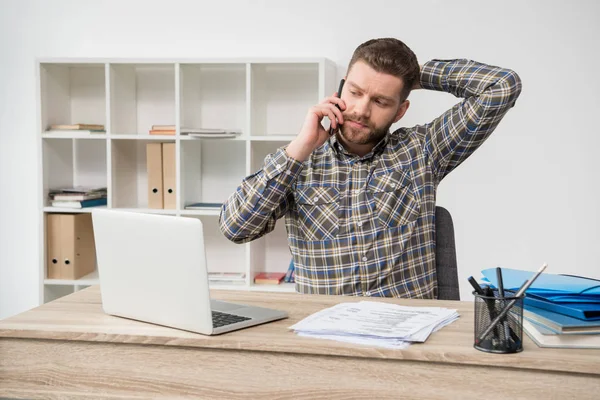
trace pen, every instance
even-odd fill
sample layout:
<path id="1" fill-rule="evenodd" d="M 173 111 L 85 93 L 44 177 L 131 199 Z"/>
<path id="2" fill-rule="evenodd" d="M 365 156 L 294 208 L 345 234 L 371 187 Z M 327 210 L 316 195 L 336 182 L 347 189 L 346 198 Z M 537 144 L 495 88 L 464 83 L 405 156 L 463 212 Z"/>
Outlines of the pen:
<path id="1" fill-rule="evenodd" d="M 337 93 L 337 97 L 341 99 L 341 95 L 342 91 L 345 81 L 345 79 L 341 79 Z M 331 126 L 329 132 L 330 136 L 334 134 L 334 130 Z M 335 105 L 341 112 L 341 109 L 338 104 L 335 104 Z M 338 127 L 339 129 L 339 126 Z"/>
<path id="2" fill-rule="evenodd" d="M 475 290 L 476 293 L 483 297 L 494 297 L 489 286 L 485 288 L 485 290 L 481 288 L 481 287 L 471 275 L 468 280 Z M 493 319 L 495 316 L 494 300 L 482 298 L 483 302 L 484 301 L 488 309 L 488 313 L 490 314 L 490 319 Z M 496 336 L 499 336 L 497 328 L 496 330 L 495 328 Z"/>
<path id="3" fill-rule="evenodd" d="M 545 262 L 542 266 L 532 278 L 524 283 L 516 294 L 514 299 L 509 302 L 501 311 L 491 323 L 485 331 L 477 338 L 477 342 L 482 341 L 498 323 L 508 312 L 516 302 L 518 298 L 522 296 L 525 292 L 533 283 L 544 270 L 546 269 L 547 265 Z"/>
<path id="4" fill-rule="evenodd" d="M 488 286 L 486 286 L 484 290 L 484 292 L 485 296 L 489 298 L 484 300 L 485 301 L 487 306 L 490 319 L 490 321 L 494 319 L 496 315 L 495 308 L 495 300 L 493 290 Z M 498 326 L 495 326 L 494 329 L 496 337 L 500 337 L 499 329 Z"/>
<path id="5" fill-rule="evenodd" d="M 496 270 L 497 280 L 498 286 L 499 296 L 503 301 L 505 297 L 505 296 L 503 284 L 503 280 L 501 268 L 497 266 Z M 505 317 L 502 322 L 503 328 L 504 326 L 505 339 L 508 340 L 510 336 L 508 321 L 507 321 Z"/>
<path id="6" fill-rule="evenodd" d="M 473 277 L 474 276 L 470 276 L 468 279 L 468 280 L 478 294 L 482 296 L 485 296 L 483 289 L 480 286 Z"/>

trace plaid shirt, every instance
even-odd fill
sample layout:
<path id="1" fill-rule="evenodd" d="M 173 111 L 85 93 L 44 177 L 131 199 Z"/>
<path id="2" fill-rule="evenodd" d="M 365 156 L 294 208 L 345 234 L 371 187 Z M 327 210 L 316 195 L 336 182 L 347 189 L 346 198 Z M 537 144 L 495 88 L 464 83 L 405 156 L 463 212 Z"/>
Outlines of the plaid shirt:
<path id="1" fill-rule="evenodd" d="M 420 80 L 423 89 L 447 92 L 465 99 L 428 124 L 399 129 L 383 138 L 368 155 L 361 157 L 346 152 L 334 136 L 314 151 L 306 162 L 299 162 L 287 156 L 284 146 L 266 157 L 263 168 L 247 177 L 223 205 L 219 221 L 221 230 L 227 238 L 237 243 L 244 243 L 258 238 L 273 230 L 278 219 L 285 216 L 289 244 L 295 266 L 296 291 L 303 293 L 424 298 L 438 298 L 435 261 L 435 208 L 436 190 L 440 181 L 478 148 L 494 130 L 509 109 L 513 107 L 521 91 L 521 80 L 514 71 L 463 59 L 451 60 L 432 60 L 422 65 Z"/>

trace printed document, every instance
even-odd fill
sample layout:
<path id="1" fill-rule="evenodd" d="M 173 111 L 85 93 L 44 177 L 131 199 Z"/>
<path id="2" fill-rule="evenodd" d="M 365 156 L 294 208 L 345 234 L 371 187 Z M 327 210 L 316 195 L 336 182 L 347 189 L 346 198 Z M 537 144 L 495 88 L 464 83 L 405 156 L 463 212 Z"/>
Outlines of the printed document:
<path id="1" fill-rule="evenodd" d="M 372 345 L 396 349 L 405 348 L 412 342 L 425 342 L 431 333 L 451 323 L 459 317 L 457 310 L 437 307 L 410 307 L 387 303 L 368 301 L 341 303 L 313 314 L 290 327 L 301 336 L 305 336 L 329 339 L 359 344 Z"/>

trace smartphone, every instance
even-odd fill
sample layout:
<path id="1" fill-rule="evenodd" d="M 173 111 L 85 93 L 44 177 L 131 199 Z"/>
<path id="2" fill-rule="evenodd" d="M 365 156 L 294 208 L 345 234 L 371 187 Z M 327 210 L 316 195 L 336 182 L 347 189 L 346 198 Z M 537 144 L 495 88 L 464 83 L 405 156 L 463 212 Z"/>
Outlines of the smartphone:
<path id="1" fill-rule="evenodd" d="M 345 81 L 345 79 L 341 79 L 337 93 L 337 97 L 340 98 Z M 330 136 L 334 134 L 335 133 L 333 128 L 330 128 L 329 132 Z M 338 104 L 334 105 L 341 111 L 341 110 Z M 339 130 L 339 126 L 338 124 L 338 128 Z"/>

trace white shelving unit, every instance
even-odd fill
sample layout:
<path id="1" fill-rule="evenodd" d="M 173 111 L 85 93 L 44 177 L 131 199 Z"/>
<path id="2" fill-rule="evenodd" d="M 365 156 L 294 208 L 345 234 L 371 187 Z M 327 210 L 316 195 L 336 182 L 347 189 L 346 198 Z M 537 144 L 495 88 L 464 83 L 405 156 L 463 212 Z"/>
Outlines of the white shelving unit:
<path id="1" fill-rule="evenodd" d="M 278 223 L 274 232 L 253 242 L 241 245 L 230 242 L 220 232 L 218 226 L 219 210 L 186 210 L 185 205 L 195 202 L 223 202 L 236 188 L 246 176 L 261 168 L 265 156 L 291 141 L 300 130 L 308 108 L 336 90 L 336 65 L 325 58 L 296 59 L 37 59 L 38 87 L 38 121 L 42 184 L 40 192 L 40 242 L 43 248 L 40 259 L 40 296 L 46 302 L 88 286 L 99 283 L 97 271 L 77 280 L 46 279 L 46 214 L 51 213 L 90 212 L 90 209 L 75 210 L 50 207 L 47 194 L 51 188 L 79 185 L 108 187 L 107 208 L 166 214 L 184 218 L 200 218 L 204 227 L 209 271 L 246 272 L 246 281 L 240 284 L 211 284 L 211 287 L 242 290 L 294 291 L 293 284 L 255 285 L 252 278 L 259 272 L 286 272 L 290 259 L 283 219 Z M 173 209 L 149 209 L 147 196 L 146 143 L 157 142 L 175 142 L 176 150 L 177 208 Z M 225 139 L 198 139 L 179 134 L 181 127 L 233 129 L 242 132 L 238 137 Z M 45 133 L 51 124 L 71 124 L 76 123 L 104 124 L 107 134 L 63 133 Z M 147 134 L 152 125 L 176 125 L 176 135 L 159 136 Z"/>

